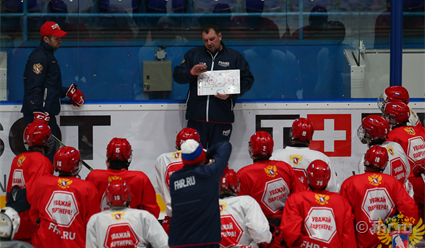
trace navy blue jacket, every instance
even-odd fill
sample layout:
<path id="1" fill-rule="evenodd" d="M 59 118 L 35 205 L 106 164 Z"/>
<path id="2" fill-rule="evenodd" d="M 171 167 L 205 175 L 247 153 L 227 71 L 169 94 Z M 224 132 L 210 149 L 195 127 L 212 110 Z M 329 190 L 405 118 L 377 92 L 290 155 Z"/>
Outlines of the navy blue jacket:
<path id="1" fill-rule="evenodd" d="M 21 112 L 25 114 L 30 114 L 34 112 L 48 112 L 51 116 L 59 114 L 61 108 L 60 104 L 61 98 L 65 98 L 68 87 L 62 87 L 61 71 L 57 60 L 53 54 L 54 51 L 52 47 L 43 41 L 36 47 L 27 60 L 23 77 L 24 81 L 24 97 Z"/>
<path id="2" fill-rule="evenodd" d="M 182 169 L 175 172 L 170 176 L 170 186 L 172 213 L 170 224 L 169 243 L 169 247 L 182 246 L 219 244 L 221 240 L 221 225 L 219 207 L 219 187 L 221 178 L 230 156 L 232 147 L 228 141 L 215 144 L 207 151 L 207 157 L 215 159 L 215 161 L 209 165 L 185 165 Z"/>
<path id="3" fill-rule="evenodd" d="M 176 82 L 180 84 L 185 84 L 190 83 L 189 90 L 187 96 L 186 120 L 219 122 L 224 123 L 234 123 L 234 117 L 233 108 L 237 98 L 242 96 L 246 92 L 251 89 L 254 79 L 247 62 L 241 53 L 233 49 L 226 47 L 222 42 L 223 49 L 214 56 L 204 46 L 191 49 L 185 54 L 184 59 L 180 65 L 174 68 L 173 77 Z M 221 70 L 240 69 L 240 79 L 241 89 L 240 94 L 233 95 L 224 101 L 213 96 L 197 96 L 197 76 L 191 76 L 190 71 L 195 64 L 204 63 L 207 65 L 207 70 Z"/>

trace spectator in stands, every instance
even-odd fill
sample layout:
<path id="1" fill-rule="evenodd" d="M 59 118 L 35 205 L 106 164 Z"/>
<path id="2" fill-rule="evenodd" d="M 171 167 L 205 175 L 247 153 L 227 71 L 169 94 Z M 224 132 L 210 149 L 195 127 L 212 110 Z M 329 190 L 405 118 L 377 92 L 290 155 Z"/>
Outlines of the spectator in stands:
<path id="1" fill-rule="evenodd" d="M 19 213 L 21 226 L 19 230 L 15 230 L 15 234 L 14 239 L 25 241 L 30 243 L 32 236 L 36 233 L 37 229 L 36 225 L 30 220 L 29 214 L 30 206 L 38 201 L 34 194 L 40 189 L 36 187 L 37 181 L 44 175 L 52 175 L 54 171 L 52 164 L 49 159 L 45 156 L 52 149 L 51 134 L 51 130 L 47 124 L 33 122 L 28 125 L 24 132 L 24 141 L 26 146 L 28 146 L 28 151 L 20 154 L 14 158 L 10 169 L 8 182 L 6 191 L 7 207 L 11 207 Z"/>
<path id="2" fill-rule="evenodd" d="M 105 191 L 109 182 L 116 180 L 123 180 L 127 182 L 129 186 L 131 194 L 131 200 L 130 207 L 135 208 L 142 209 L 147 211 L 157 218 L 159 217 L 160 208 L 157 203 L 155 190 L 147 175 L 141 171 L 129 171 L 128 169 L 132 160 L 132 151 L 131 146 L 126 138 L 113 138 L 109 143 L 107 147 L 106 160 L 107 169 L 105 170 L 97 169 L 90 172 L 86 179 L 88 181 L 92 182 L 98 190 L 99 192 L 98 198 L 96 202 L 102 211 L 107 210 L 110 208 L 107 202 Z"/>
<path id="3" fill-rule="evenodd" d="M 92 215 L 100 211 L 96 201 L 98 191 L 92 183 L 78 178 L 82 163 L 79 151 L 72 147 L 65 146 L 59 149 L 55 155 L 53 164 L 55 171 L 59 172 L 59 176 L 47 175 L 41 177 L 36 185 L 37 190 L 34 196 L 37 201 L 31 206 L 30 213 L 31 220 L 39 225 L 37 232 L 32 239 L 33 247 L 40 248 L 56 247 L 67 248 L 84 247 L 86 236 L 86 225 Z"/>

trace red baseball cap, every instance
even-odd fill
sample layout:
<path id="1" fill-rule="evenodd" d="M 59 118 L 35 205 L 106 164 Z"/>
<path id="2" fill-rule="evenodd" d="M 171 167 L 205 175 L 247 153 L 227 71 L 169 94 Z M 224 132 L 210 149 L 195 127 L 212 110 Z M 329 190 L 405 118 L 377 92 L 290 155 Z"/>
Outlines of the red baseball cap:
<path id="1" fill-rule="evenodd" d="M 58 37 L 62 37 L 68 33 L 62 30 L 61 29 L 57 23 L 50 21 L 46 21 L 41 27 L 40 32 L 40 36 L 42 37 L 46 36 L 51 35 Z"/>

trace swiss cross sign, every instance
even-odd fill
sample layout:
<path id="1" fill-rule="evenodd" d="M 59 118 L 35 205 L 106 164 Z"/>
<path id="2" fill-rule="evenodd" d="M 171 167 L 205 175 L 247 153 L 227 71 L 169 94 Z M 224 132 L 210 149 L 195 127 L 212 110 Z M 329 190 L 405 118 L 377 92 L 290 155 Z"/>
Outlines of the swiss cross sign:
<path id="1" fill-rule="evenodd" d="M 104 248 L 112 248 L 116 247 L 125 248 L 132 248 L 136 247 L 139 242 L 139 240 L 137 236 L 131 226 L 127 223 L 121 223 L 119 224 L 114 224 L 109 226 L 107 230 L 106 237 L 104 243 Z"/>
<path id="2" fill-rule="evenodd" d="M 362 204 L 362 210 L 368 218 L 370 222 L 378 221 L 380 217 L 383 220 L 387 218 L 393 210 L 395 206 L 389 194 L 385 188 L 373 188 L 367 190 L 364 197 Z"/>
<path id="3" fill-rule="evenodd" d="M 351 114 L 308 114 L 307 118 L 313 122 L 314 128 L 314 132 L 313 139 L 309 147 L 313 150 L 317 150 L 322 152 L 331 157 L 347 157 L 351 156 Z"/>
<path id="4" fill-rule="evenodd" d="M 308 233 L 310 238 L 316 240 L 327 243 L 331 243 L 330 242 L 336 233 L 336 226 L 334 213 L 332 208 L 322 207 L 312 207 L 309 212 L 305 220 L 305 227 Z"/>
<path id="5" fill-rule="evenodd" d="M 222 241 L 221 239 L 220 247 L 225 248 L 234 247 L 232 246 L 238 245 L 243 233 L 243 230 L 239 225 L 232 215 L 221 215 L 221 235 Z"/>
<path id="6" fill-rule="evenodd" d="M 78 205 L 73 192 L 61 191 L 56 191 L 52 193 L 52 194 L 48 203 L 46 207 L 46 211 L 49 216 L 53 221 L 57 223 L 58 226 L 63 227 L 69 227 L 79 213 Z"/>

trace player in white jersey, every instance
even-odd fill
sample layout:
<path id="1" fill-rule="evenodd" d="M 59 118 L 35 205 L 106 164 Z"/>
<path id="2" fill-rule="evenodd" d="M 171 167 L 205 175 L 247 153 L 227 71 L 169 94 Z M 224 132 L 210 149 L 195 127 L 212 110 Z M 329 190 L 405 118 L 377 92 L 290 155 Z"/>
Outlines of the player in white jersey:
<path id="1" fill-rule="evenodd" d="M 220 248 L 240 247 L 242 246 L 255 248 L 262 243 L 270 243 L 272 235 L 269 229 L 269 223 L 260 206 L 255 199 L 248 195 L 240 196 L 236 196 L 239 191 L 239 178 L 232 168 L 231 170 L 225 171 L 220 183 L 220 198 L 219 202 L 221 222 L 221 241 Z"/>
<path id="2" fill-rule="evenodd" d="M 181 144 L 185 141 L 189 139 L 193 139 L 200 143 L 200 138 L 199 134 L 195 129 L 189 128 L 184 128 L 177 134 L 176 141 L 176 151 L 161 154 L 157 159 L 155 164 L 156 174 L 156 179 L 159 192 L 162 198 L 166 205 L 166 215 L 163 221 L 163 226 L 168 234 L 169 228 L 169 222 L 172 215 L 171 206 L 171 200 L 169 184 L 169 180 L 172 173 L 176 171 L 181 169 L 184 165 L 181 158 Z"/>
<path id="3" fill-rule="evenodd" d="M 306 177 L 306 169 L 312 161 L 319 159 L 327 163 L 331 169 L 331 177 L 326 190 L 333 192 L 339 192 L 339 186 L 336 179 L 336 174 L 332 167 L 331 162 L 328 156 L 321 152 L 309 149 L 309 145 L 312 139 L 314 132 L 314 127 L 311 121 L 305 118 L 299 118 L 293 122 L 290 136 L 292 145 L 285 148 L 274 151 L 270 159 L 273 160 L 283 161 L 291 165 L 295 173 L 302 183 L 308 188 Z"/>
<path id="4" fill-rule="evenodd" d="M 410 196 L 413 198 L 413 188 L 411 184 L 408 180 L 410 173 L 410 168 L 409 161 L 401 145 L 395 142 L 389 141 L 385 141 L 390 131 L 389 123 L 387 121 L 384 117 L 377 115 L 369 115 L 362 120 L 362 125 L 360 125 L 357 131 L 357 134 L 360 140 L 363 144 L 367 144 L 369 148 L 374 145 L 378 145 L 382 147 L 386 148 L 389 157 L 387 165 L 382 173 L 394 176 L 401 184 L 403 184 Z M 364 156 L 360 159 L 359 166 L 359 174 L 363 174 L 365 172 L 364 161 Z"/>
<path id="5" fill-rule="evenodd" d="M 132 209 L 128 208 L 130 201 L 130 191 L 126 183 L 122 180 L 115 180 L 107 185 L 106 193 L 107 201 L 111 209 L 98 213 L 92 216 L 87 224 L 86 243 L 86 248 L 115 247 L 143 247 L 164 248 L 168 247 L 168 237 L 156 218 L 147 211 L 138 209 Z"/>
<path id="6" fill-rule="evenodd" d="M 406 104 L 406 105 L 409 103 L 410 99 L 407 89 L 401 86 L 391 86 L 386 88 L 377 101 L 378 108 L 384 113 L 386 104 L 389 103 L 393 102 L 400 101 Z M 410 116 L 408 122 L 407 121 L 407 126 L 422 126 L 422 125 L 419 118 L 415 112 L 409 107 Z"/>

